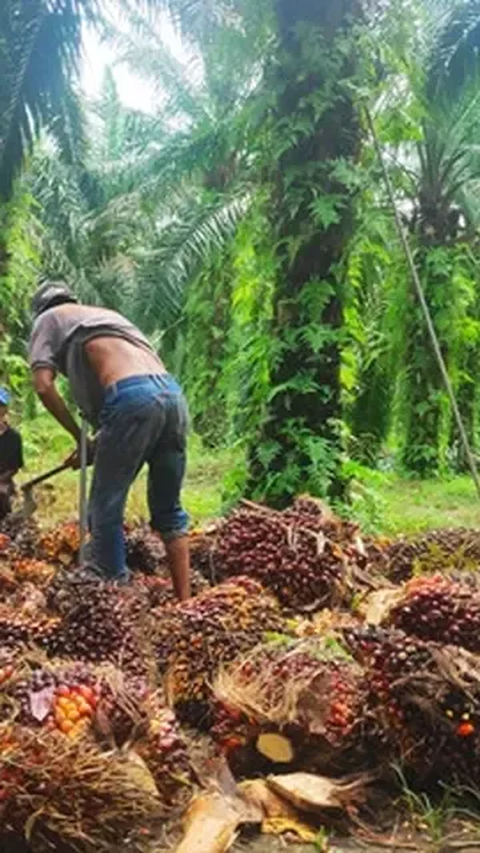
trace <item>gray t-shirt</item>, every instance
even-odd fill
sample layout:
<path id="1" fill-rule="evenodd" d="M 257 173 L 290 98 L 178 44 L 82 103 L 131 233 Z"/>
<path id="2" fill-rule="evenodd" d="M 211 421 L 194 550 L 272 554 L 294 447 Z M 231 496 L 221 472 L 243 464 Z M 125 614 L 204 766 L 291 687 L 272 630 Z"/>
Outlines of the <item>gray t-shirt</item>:
<path id="1" fill-rule="evenodd" d="M 49 309 L 39 316 L 35 321 L 29 343 L 29 363 L 33 370 L 43 367 L 48 367 L 67 376 L 69 380 L 73 397 L 85 417 L 94 425 L 98 426 L 98 419 L 103 403 L 104 391 L 89 363 L 84 347 L 87 342 L 97 337 L 109 336 L 122 338 L 140 348 L 152 351 L 150 344 L 144 335 L 128 320 L 117 312 L 107 309 L 70 303 Z"/>

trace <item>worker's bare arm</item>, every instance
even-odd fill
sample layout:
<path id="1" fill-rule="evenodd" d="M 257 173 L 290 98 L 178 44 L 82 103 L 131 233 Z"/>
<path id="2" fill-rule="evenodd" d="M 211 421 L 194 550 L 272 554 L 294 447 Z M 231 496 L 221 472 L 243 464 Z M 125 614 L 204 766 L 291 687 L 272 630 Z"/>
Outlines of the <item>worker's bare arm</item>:
<path id="1" fill-rule="evenodd" d="M 33 379 L 35 390 L 43 405 L 53 416 L 57 421 L 74 439 L 78 444 L 80 440 L 81 431 L 78 425 L 68 409 L 55 384 L 55 373 L 51 368 L 44 367 L 34 370 Z"/>

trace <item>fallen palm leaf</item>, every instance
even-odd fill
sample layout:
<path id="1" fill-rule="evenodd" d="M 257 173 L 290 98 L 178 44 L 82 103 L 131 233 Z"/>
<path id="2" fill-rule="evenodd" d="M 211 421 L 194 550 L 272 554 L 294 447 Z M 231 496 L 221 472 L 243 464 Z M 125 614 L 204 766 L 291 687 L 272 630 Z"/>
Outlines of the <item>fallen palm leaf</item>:
<path id="1" fill-rule="evenodd" d="M 239 784 L 238 788 L 241 793 L 249 803 L 262 809 L 266 819 L 298 819 L 298 810 L 289 802 L 275 793 L 266 781 L 261 779 L 255 780 L 248 780 Z"/>
<path id="2" fill-rule="evenodd" d="M 323 810 L 346 810 L 349 806 L 365 800 L 365 783 L 368 777 L 362 777 L 353 781 L 343 781 L 307 773 L 300 772 L 283 776 L 268 776 L 268 784 L 275 792 L 293 804 L 298 809 L 308 812 L 319 812 Z"/>
<path id="3" fill-rule="evenodd" d="M 211 792 L 199 796 L 194 799 L 187 813 L 185 820 L 185 835 L 174 853 L 224 853 L 229 850 L 235 840 L 238 828 L 241 824 L 262 823 L 263 814 L 261 809 L 239 796 L 226 796 L 218 792 Z"/>

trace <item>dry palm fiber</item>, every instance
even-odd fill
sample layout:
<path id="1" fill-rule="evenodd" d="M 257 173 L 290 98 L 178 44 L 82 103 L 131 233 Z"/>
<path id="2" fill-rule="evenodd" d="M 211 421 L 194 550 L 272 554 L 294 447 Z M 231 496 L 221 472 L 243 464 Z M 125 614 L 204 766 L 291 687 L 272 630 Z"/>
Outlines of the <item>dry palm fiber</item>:
<path id="1" fill-rule="evenodd" d="M 392 543 L 385 551 L 386 565 L 386 572 L 390 578 L 396 582 L 403 582 L 419 572 L 440 572 L 476 569 L 480 563 L 480 534 L 478 530 L 465 528 L 454 528 L 431 531 L 413 538 L 402 538 Z"/>
<path id="2" fill-rule="evenodd" d="M 165 677 L 165 684 L 169 701 L 183 718 L 198 724 L 208 714 L 212 685 L 222 663 L 230 662 L 239 654 L 253 648 L 262 638 L 265 632 L 282 630 L 283 623 L 277 602 L 256 582 L 248 578 L 238 578 L 205 592 L 187 602 L 160 609 L 154 616 L 153 640 L 159 673 Z"/>
<path id="3" fill-rule="evenodd" d="M 114 752 L 102 753 L 94 746 L 83 741 L 65 738 L 56 733 L 33 731 L 26 727 L 5 725 L 0 727 L 0 802 L 2 830 L 5 834 L 15 832 L 20 837 L 26 836 L 34 852 L 55 849 L 92 851 L 118 848 L 132 832 L 146 826 L 164 812 L 160 798 L 151 783 L 140 785 L 138 773 L 132 774 L 132 762 Z"/>
<path id="4" fill-rule="evenodd" d="M 304 499 L 299 501 L 290 509 L 280 512 L 247 502 L 220 527 L 212 556 L 215 578 L 220 579 L 240 575 L 250 576 L 272 591 L 278 598 L 281 604 L 293 612 L 329 606 L 341 599 L 345 591 L 346 566 L 355 551 L 353 527 L 348 526 L 325 511 L 321 504 Z"/>
<path id="5" fill-rule="evenodd" d="M 473 593 L 470 585 L 459 583 L 438 574 L 431 577 L 414 578 L 406 584 L 403 597 L 393 608 L 385 619 L 385 624 L 389 624 L 421 639 L 462 646 L 471 651 L 480 651 L 480 593 Z"/>
<path id="6" fill-rule="evenodd" d="M 347 632 L 347 639 L 352 650 L 366 668 L 369 697 L 364 719 L 376 720 L 379 743 L 388 743 L 389 759 L 397 758 L 419 778 L 428 777 L 450 781 L 479 780 L 480 736 L 480 658 L 464 650 L 413 638 L 398 630 L 371 627 Z"/>
<path id="7" fill-rule="evenodd" d="M 348 657 L 337 644 L 331 649 L 323 640 L 313 639 L 308 641 L 270 644 L 255 650 L 218 675 L 215 685 L 215 723 L 212 734 L 228 756 L 236 762 L 245 748 L 256 751 L 257 765 L 266 758 L 274 764 L 292 764 L 297 767 L 320 766 L 327 767 L 331 762 L 338 763 L 340 754 L 348 749 L 361 716 L 366 697 L 363 669 Z"/>

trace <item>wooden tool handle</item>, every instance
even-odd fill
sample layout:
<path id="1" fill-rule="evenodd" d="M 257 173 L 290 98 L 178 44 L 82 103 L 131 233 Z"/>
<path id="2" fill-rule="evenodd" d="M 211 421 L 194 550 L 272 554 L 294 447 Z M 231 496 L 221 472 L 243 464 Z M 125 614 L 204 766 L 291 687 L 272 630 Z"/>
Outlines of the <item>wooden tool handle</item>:
<path id="1" fill-rule="evenodd" d="M 33 487 L 63 471 L 71 467 L 71 463 L 67 461 L 56 467 L 34 478 L 21 486 L 22 491 L 28 490 Z"/>

